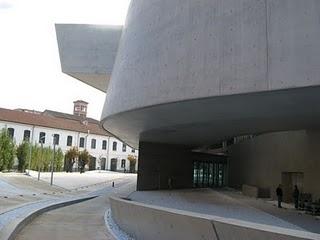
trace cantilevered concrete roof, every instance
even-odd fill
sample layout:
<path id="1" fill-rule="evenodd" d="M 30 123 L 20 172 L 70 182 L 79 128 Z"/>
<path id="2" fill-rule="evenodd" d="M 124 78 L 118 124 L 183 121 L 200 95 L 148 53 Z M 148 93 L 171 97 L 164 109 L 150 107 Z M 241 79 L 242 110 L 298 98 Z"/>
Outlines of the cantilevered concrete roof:
<path id="1" fill-rule="evenodd" d="M 116 26 L 94 25 L 78 24 L 55 24 L 59 50 L 62 72 L 63 72 L 83 82 L 104 92 L 106 92 L 107 86 L 109 82 L 113 67 L 122 31 L 122 26 Z"/>
<path id="2" fill-rule="evenodd" d="M 126 23 L 121 34 L 121 40 L 113 61 L 95 63 L 94 53 L 99 52 L 102 43 L 96 39 L 97 43 L 93 44 L 92 36 L 83 36 L 81 43 L 86 44 L 85 39 L 91 46 L 82 46 L 88 56 L 77 72 L 89 74 L 94 68 L 105 69 L 112 74 L 101 119 L 104 128 L 131 146 L 137 148 L 140 141 L 188 145 L 194 147 L 212 144 L 236 136 L 269 132 L 316 128 L 320 128 L 320 109 L 317 104 L 320 100 L 320 43 L 319 12 L 314 10 L 320 7 L 320 3 L 286 0 L 280 1 L 214 0 L 186 0 L 182 3 L 178 0 L 133 1 L 129 8 Z M 59 48 L 69 53 L 67 63 L 77 60 L 79 54 L 72 44 L 80 35 L 72 40 L 57 40 L 69 44 Z M 92 85 L 96 85 L 96 78 L 89 76 Z M 69 74 L 78 78 L 74 72 L 63 70 Z M 66 65 L 62 56 L 62 66 Z M 80 44 L 77 49 L 83 50 Z"/>

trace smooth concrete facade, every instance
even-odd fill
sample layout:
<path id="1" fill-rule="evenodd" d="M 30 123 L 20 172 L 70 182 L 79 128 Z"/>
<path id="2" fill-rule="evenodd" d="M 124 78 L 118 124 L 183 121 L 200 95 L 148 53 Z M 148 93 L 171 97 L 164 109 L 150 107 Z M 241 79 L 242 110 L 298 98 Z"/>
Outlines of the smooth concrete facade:
<path id="1" fill-rule="evenodd" d="M 185 141 L 190 139 L 190 135 L 184 132 L 190 127 L 180 128 L 185 122 L 166 112 L 160 111 L 163 105 L 173 104 L 174 112 L 184 115 L 185 108 L 177 103 L 202 100 L 201 105 L 212 113 L 218 108 L 209 101 L 224 95 L 222 105 L 229 101 L 228 96 L 234 95 L 243 96 L 265 92 L 271 92 L 286 89 L 288 94 L 291 89 L 319 86 L 320 82 L 320 41 L 319 15 L 320 2 L 316 0 L 301 1 L 297 0 L 205 0 L 198 1 L 160 0 L 132 0 L 122 35 L 102 116 L 104 127 L 131 145 L 138 146 L 139 140 L 157 142 L 164 133 L 176 131 L 177 139 L 171 142 L 189 144 Z M 230 132 L 229 136 L 241 134 L 283 129 L 275 123 L 273 128 L 257 129 L 247 129 L 239 127 L 238 131 Z M 197 121 L 192 122 L 198 126 L 211 123 L 214 119 L 199 114 Z M 212 137 L 200 138 L 196 145 L 208 140 L 215 141 L 215 131 L 220 128 L 209 126 Z M 285 97 L 280 101 L 274 102 L 270 95 L 270 104 L 281 105 L 293 100 Z M 160 133 L 144 138 L 145 133 L 151 130 L 156 132 L 157 128 Z M 193 102 L 188 102 L 188 111 L 197 111 L 197 107 L 191 108 Z M 253 110 L 242 117 L 249 118 L 255 115 Z M 264 103 L 256 99 L 257 106 L 264 107 Z M 237 124 L 236 119 L 229 118 Z M 285 113 L 286 108 L 280 110 Z M 275 121 L 281 116 L 276 116 Z M 194 133 L 198 132 L 194 127 Z"/>
<path id="2" fill-rule="evenodd" d="M 122 30 L 122 26 L 89 25 L 86 24 L 56 24 L 55 26 L 58 43 L 62 72 L 67 74 L 102 91 L 106 91 L 109 82 L 117 52 Z"/>
<path id="3" fill-rule="evenodd" d="M 320 199 L 320 163 L 319 159 L 320 153 L 320 130 L 301 130 L 297 131 L 271 133 L 261 135 L 249 140 L 231 146 L 229 150 L 229 185 L 240 189 L 243 184 L 255 186 L 261 189 L 267 189 L 270 193 L 271 197 L 276 198 L 275 191 L 278 185 L 282 183 L 282 173 L 303 173 L 302 183 L 300 187 L 300 192 L 311 193 L 314 201 Z"/>
<path id="4" fill-rule="evenodd" d="M 142 240 L 147 239 L 160 240 L 164 239 L 171 240 L 181 239 L 188 240 L 200 239 L 205 240 L 265 240 L 276 239 L 287 240 L 310 239 L 319 239 L 320 235 L 312 233 L 284 228 L 249 222 L 228 218 L 225 218 L 179 210 L 145 204 L 132 201 L 128 201 L 116 198 L 110 198 L 110 202 L 113 218 L 120 227 L 136 239 Z"/>

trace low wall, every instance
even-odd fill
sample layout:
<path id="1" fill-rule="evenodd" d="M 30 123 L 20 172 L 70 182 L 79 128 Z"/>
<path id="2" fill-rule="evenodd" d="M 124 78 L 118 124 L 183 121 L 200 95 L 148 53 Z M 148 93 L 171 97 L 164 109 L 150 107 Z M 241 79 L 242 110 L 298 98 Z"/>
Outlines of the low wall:
<path id="1" fill-rule="evenodd" d="M 110 198 L 112 216 L 115 222 L 125 231 L 137 240 L 143 240 L 148 239 L 159 240 L 170 239 L 174 240 L 178 239 L 191 240 L 199 239 L 206 240 L 231 240 L 235 239 L 240 240 L 248 240 L 252 239 L 267 240 L 273 239 L 284 240 L 313 239 L 320 239 L 320 234 L 315 234 L 307 232 L 276 227 L 266 225 L 247 222 L 233 219 L 229 219 L 179 210 L 149 205 L 117 198 Z"/>
<path id="2" fill-rule="evenodd" d="M 259 191 L 258 187 L 248 185 L 244 184 L 242 186 L 242 193 L 247 196 L 251 197 L 258 198 L 258 195 Z"/>
<path id="3" fill-rule="evenodd" d="M 259 187 L 259 197 L 270 197 L 276 200 L 276 188 L 282 183 L 284 195 L 291 197 L 292 191 L 286 182 L 282 182 L 282 177 L 282 173 L 303 173 L 303 178 L 300 183 L 300 192 L 311 193 L 314 201 L 320 199 L 320 184 L 314 184 L 320 182 L 320 163 L 319 159 L 320 151 L 320 130 L 300 130 L 298 131 L 278 132 L 259 135 L 249 140 L 230 146 L 228 150 L 229 162 L 229 187 L 239 188 L 243 184 Z M 260 190 L 264 190 L 263 195 L 260 194 Z"/>

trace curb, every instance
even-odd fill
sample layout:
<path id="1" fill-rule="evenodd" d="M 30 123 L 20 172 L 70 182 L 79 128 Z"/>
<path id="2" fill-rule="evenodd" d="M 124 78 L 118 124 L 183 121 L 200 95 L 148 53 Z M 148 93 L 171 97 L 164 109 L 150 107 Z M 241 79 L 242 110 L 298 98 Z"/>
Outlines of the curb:
<path id="1" fill-rule="evenodd" d="M 108 209 L 107 209 L 104 215 L 105 226 L 106 226 L 108 232 L 110 232 L 112 236 L 116 239 L 118 238 L 116 234 L 110 225 L 108 220 L 108 216 L 109 214 L 111 218 L 111 208 L 110 208 Z"/>
<path id="2" fill-rule="evenodd" d="M 111 209 L 110 207 L 109 209 L 107 209 L 104 215 L 105 227 L 106 225 L 107 230 L 114 238 L 115 239 L 131 240 L 135 240 L 134 238 L 130 236 L 118 226 L 114 220 L 113 221 Z"/>
<path id="3" fill-rule="evenodd" d="M 39 209 L 32 212 L 28 214 L 22 218 L 18 218 L 6 226 L 1 230 L 1 235 L 0 240 L 14 240 L 24 227 L 27 225 L 34 219 L 40 215 L 44 213 L 55 209 L 60 208 L 67 206 L 96 198 L 98 196 L 88 196 L 90 197 L 86 197 L 70 200 L 68 200 L 64 202 L 54 203 L 45 207 Z"/>

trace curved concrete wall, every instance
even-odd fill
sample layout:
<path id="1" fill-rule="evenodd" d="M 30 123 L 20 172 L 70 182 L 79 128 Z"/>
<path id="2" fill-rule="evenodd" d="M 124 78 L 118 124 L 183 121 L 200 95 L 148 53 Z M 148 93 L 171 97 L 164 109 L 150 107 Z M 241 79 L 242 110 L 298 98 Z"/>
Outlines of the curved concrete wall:
<path id="1" fill-rule="evenodd" d="M 114 198 L 110 198 L 111 209 L 113 218 L 118 225 L 137 240 L 151 239 L 156 240 L 170 239 L 174 240 L 178 239 L 191 240 L 197 239 L 208 240 L 249 240 L 253 239 L 266 240 L 274 239 L 285 240 L 312 239 L 320 239 L 320 235 L 302 231 L 292 230 L 260 224 L 251 223 L 237 220 L 217 217 L 201 214 L 197 214 L 185 211 L 170 209 L 162 207 L 158 207 L 140 203 Z"/>
<path id="2" fill-rule="evenodd" d="M 133 0 L 129 10 L 107 96 L 103 116 L 107 117 L 117 113 L 148 106 L 185 100 L 233 94 L 266 91 L 316 85 L 320 85 L 320 25 L 319 21 L 320 13 L 320 2 L 316 0 L 204 0 L 197 1 L 191 0 Z"/>
<path id="3" fill-rule="evenodd" d="M 319 173 L 320 165 L 319 157 L 320 153 L 320 131 L 313 129 L 307 130 L 263 134 L 252 139 L 241 142 L 230 147 L 228 151 L 229 155 L 229 185 L 235 187 L 239 188 L 243 184 L 253 185 L 269 192 L 274 199 L 276 199 L 276 189 L 282 181 L 282 173 L 286 172 L 297 173 L 303 173 L 302 185 L 299 192 L 311 193 L 314 200 L 320 199 L 320 177 Z M 292 189 L 290 189 L 288 194 L 292 195 Z M 282 186 L 285 188 L 285 182 Z"/>
<path id="4" fill-rule="evenodd" d="M 103 126 L 115 135 L 132 146 L 138 147 L 139 141 L 166 142 L 174 144 L 197 145 L 210 144 L 238 135 L 284 130 L 301 129 L 319 122 L 316 118 L 320 118 L 320 111 L 312 109 L 314 117 L 304 114 L 305 108 L 297 105 L 309 106 L 320 99 L 319 87 L 310 91 L 317 91 L 313 98 L 305 89 L 305 96 L 293 96 L 302 88 L 320 86 L 320 1 L 316 0 L 184 0 L 132 0 L 121 39 L 102 115 Z M 288 119 L 303 119 L 287 126 Z"/>

